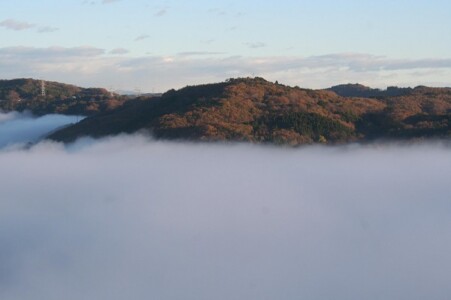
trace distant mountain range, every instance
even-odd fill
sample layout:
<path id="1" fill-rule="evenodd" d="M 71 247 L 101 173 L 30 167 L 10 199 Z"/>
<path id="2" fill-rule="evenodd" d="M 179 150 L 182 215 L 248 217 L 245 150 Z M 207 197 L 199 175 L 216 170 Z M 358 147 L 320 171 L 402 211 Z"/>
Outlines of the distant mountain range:
<path id="1" fill-rule="evenodd" d="M 30 110 L 36 114 L 58 113 L 69 114 L 83 114 L 89 117 L 78 123 L 55 132 L 48 138 L 69 143 L 82 136 L 100 137 L 122 133 L 131 133 L 144 130 L 152 133 L 155 138 L 197 141 L 232 141 L 296 145 L 319 143 L 333 144 L 380 139 L 403 140 L 451 137 L 451 88 L 432 88 L 421 86 L 414 88 L 391 87 L 386 90 L 373 89 L 357 84 L 338 85 L 326 90 L 310 90 L 273 83 L 257 77 L 232 79 L 219 83 L 185 87 L 179 90 L 171 90 L 161 95 L 150 95 L 138 97 L 117 95 L 104 89 L 86 89 L 54 82 L 46 82 L 46 96 L 41 96 L 41 82 L 33 79 L 4 80 L 0 82 L 0 108 L 4 110 Z"/>
<path id="2" fill-rule="evenodd" d="M 375 89 L 359 84 L 343 84 L 341 85 L 334 86 L 328 89 L 343 97 L 353 97 L 376 98 L 383 98 L 390 97 L 403 96 L 408 95 L 413 92 L 412 88 L 389 87 L 385 90 Z"/>

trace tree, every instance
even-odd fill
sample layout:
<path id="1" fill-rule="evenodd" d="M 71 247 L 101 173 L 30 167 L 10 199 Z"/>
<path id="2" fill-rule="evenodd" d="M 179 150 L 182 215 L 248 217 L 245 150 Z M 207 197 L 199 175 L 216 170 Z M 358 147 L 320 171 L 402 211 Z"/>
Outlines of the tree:
<path id="1" fill-rule="evenodd" d="M 21 99 L 20 95 L 16 92 L 17 91 L 11 90 L 8 95 L 7 97 L 7 101 L 8 100 L 12 102 L 16 102 L 21 100 Z"/>

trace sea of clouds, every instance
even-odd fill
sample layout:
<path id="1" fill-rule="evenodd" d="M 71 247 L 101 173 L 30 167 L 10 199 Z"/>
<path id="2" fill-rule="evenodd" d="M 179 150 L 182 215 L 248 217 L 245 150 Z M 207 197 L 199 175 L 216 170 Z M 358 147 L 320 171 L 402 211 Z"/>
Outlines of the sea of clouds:
<path id="1" fill-rule="evenodd" d="M 4 113 L 0 111 L 0 149 L 6 147 L 16 144 L 24 144 L 37 142 L 50 132 L 56 129 L 76 122 L 83 118 L 78 116 L 70 116 L 53 114 L 37 117 L 28 112 L 21 113 L 15 112 Z"/>
<path id="2" fill-rule="evenodd" d="M 328 147 L 309 147 L 293 149 L 244 145 L 179 143 L 154 141 L 145 135 L 120 136 L 98 140 L 82 139 L 71 145 L 43 141 L 28 149 L 7 147 L 0 151 L 0 299 L 10 300 L 149 299 L 169 300 L 318 299 L 406 299 L 449 299 L 451 271 L 451 148 L 441 144 Z"/>

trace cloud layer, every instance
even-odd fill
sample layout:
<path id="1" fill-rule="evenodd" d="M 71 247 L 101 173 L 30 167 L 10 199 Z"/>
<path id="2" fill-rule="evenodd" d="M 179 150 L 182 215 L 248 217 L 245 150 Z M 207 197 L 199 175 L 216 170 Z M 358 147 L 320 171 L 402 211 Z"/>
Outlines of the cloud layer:
<path id="1" fill-rule="evenodd" d="M 33 77 L 64 81 L 85 86 L 113 86 L 117 89 L 128 89 L 136 87 L 148 92 L 153 90 L 164 91 L 171 88 L 178 88 L 187 85 L 221 81 L 231 77 L 246 76 L 262 76 L 270 80 L 310 88 L 324 88 L 341 83 L 358 82 L 376 87 L 385 87 L 389 85 L 411 86 L 416 85 L 451 86 L 451 82 L 446 78 L 451 78 L 451 59 L 394 59 L 386 57 L 354 53 L 304 57 L 254 57 L 228 56 L 224 53 L 197 51 L 185 51 L 178 54 L 166 56 L 129 56 L 126 49 L 120 48 L 108 50 L 87 46 L 70 48 L 58 47 L 41 48 L 27 47 L 10 47 L 0 48 L 0 69 L 6 78 Z M 148 38 L 148 34 L 136 37 L 137 41 Z"/>
<path id="2" fill-rule="evenodd" d="M 7 19 L 1 22 L 0 23 L 0 27 L 3 27 L 7 29 L 12 30 L 19 31 L 29 29 L 35 27 L 35 25 L 27 22 L 23 22 L 11 19 Z"/>
<path id="3" fill-rule="evenodd" d="M 2 27 L 9 30 L 20 31 L 36 28 L 38 33 L 48 33 L 57 31 L 60 28 L 49 26 L 38 26 L 35 24 L 30 23 L 22 21 L 20 21 L 12 19 L 7 19 L 0 22 L 0 27 Z"/>
<path id="4" fill-rule="evenodd" d="M 16 112 L 4 113 L 0 112 L 0 149 L 4 147 L 13 145 L 14 144 L 24 144 L 37 142 L 37 141 L 50 132 L 58 128 L 75 122 L 80 119 L 80 117 L 59 115 L 48 115 L 40 117 L 35 117 L 28 113 L 20 113 Z"/>
<path id="5" fill-rule="evenodd" d="M 451 292 L 448 280 L 451 276 L 450 195 L 451 149 L 439 145 L 370 147 L 279 149 L 238 145 L 209 145 L 156 142 L 141 136 L 123 136 L 100 141 L 82 140 L 66 148 L 59 144 L 42 143 L 29 150 L 0 151 L 0 181 L 2 185 L 0 207 L 0 298 L 9 300 L 24 299 L 48 300 L 57 299 L 194 299 L 347 299 L 445 299 Z"/>

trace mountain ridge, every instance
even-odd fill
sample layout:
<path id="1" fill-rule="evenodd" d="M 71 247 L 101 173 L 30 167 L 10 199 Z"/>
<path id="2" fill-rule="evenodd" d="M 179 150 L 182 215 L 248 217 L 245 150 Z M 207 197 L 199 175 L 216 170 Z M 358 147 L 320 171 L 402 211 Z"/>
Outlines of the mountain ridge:
<path id="1" fill-rule="evenodd" d="M 385 89 L 386 90 L 376 89 L 357 83 L 353 84 L 350 83 L 346 84 L 342 84 L 331 87 L 327 89 L 333 91 L 339 95 L 345 97 L 353 97 L 376 98 L 381 98 L 401 96 L 409 95 L 415 88 L 413 89 L 409 87 L 405 88 L 393 86 L 390 86 Z"/>
<path id="2" fill-rule="evenodd" d="M 103 88 L 84 88 L 73 85 L 51 81 L 44 81 L 45 87 L 45 95 L 42 95 L 42 80 L 38 80 L 30 78 L 19 78 L 8 80 L 0 80 L 0 110 L 7 111 L 22 111 L 27 110 L 36 115 L 42 115 L 52 113 L 56 113 L 74 115 L 83 115 L 90 116 L 102 111 L 110 110 L 121 105 L 130 98 L 109 91 Z"/>
<path id="3" fill-rule="evenodd" d="M 89 117 L 80 122 L 52 133 L 49 138 L 59 141 L 70 142 L 82 136 L 100 137 L 143 130 L 150 131 L 155 138 L 197 141 L 244 141 L 248 142 L 296 145 L 319 143 L 333 144 L 380 139 L 405 139 L 450 138 L 451 89 L 420 86 L 413 88 L 389 87 L 385 90 L 375 89 L 359 84 L 347 84 L 334 86 L 328 89 L 316 90 L 294 87 L 268 81 L 260 77 L 250 78 L 230 78 L 223 82 L 190 86 L 176 90 L 172 89 L 161 95 L 125 96 L 118 95 L 101 88 L 84 88 L 56 82 L 46 81 L 46 96 L 41 96 L 41 81 L 32 79 L 0 80 L 0 99 L 7 98 L 0 102 L 0 109 L 7 111 L 15 110 L 19 111 L 28 110 L 37 115 L 52 113 L 84 115 Z"/>
<path id="4" fill-rule="evenodd" d="M 99 137 L 123 133 L 132 133 L 141 130 L 150 131 L 156 138 L 198 141 L 243 141 L 255 143 L 266 143 L 296 145 L 316 143 L 327 143 L 331 144 L 380 139 L 396 139 L 447 138 L 451 135 L 450 125 L 451 103 L 451 88 L 438 88 L 418 87 L 398 96 L 385 96 L 368 98 L 360 97 L 343 97 L 331 90 L 314 90 L 291 87 L 257 77 L 231 79 L 219 83 L 191 86 L 166 92 L 160 97 L 142 101 L 130 101 L 110 111 L 101 112 L 74 125 L 54 133 L 48 137 L 59 141 L 70 142 L 81 136 Z"/>

